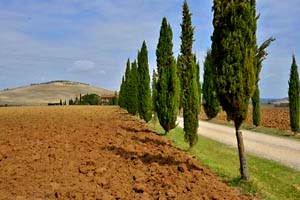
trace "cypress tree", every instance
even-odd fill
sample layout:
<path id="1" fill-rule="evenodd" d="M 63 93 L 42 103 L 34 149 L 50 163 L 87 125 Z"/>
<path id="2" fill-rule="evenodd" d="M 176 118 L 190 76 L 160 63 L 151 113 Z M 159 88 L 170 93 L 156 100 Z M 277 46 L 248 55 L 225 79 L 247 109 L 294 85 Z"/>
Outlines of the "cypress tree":
<path id="1" fill-rule="evenodd" d="M 128 98 L 129 93 L 128 95 L 128 92 L 129 88 L 128 87 L 128 83 L 130 79 L 130 75 L 131 65 L 129 58 L 127 60 L 125 74 L 124 89 L 124 93 L 123 98 L 124 96 L 124 105 L 128 112 L 129 103 Z"/>
<path id="2" fill-rule="evenodd" d="M 260 124 L 261 119 L 260 116 L 260 92 L 259 88 L 258 83 L 256 83 L 254 92 L 251 98 L 252 106 L 252 117 L 253 125 L 255 126 L 259 126 Z"/>
<path id="3" fill-rule="evenodd" d="M 122 81 L 120 86 L 119 97 L 118 104 L 120 108 L 125 108 L 124 97 L 124 92 L 125 80 L 123 75 L 122 77 Z"/>
<path id="4" fill-rule="evenodd" d="M 146 121 L 147 122 L 151 120 L 152 116 L 151 108 L 152 104 L 151 99 L 150 78 L 149 71 L 148 57 L 148 53 L 146 43 L 144 40 L 142 45 L 141 50 L 138 54 L 138 100 L 139 106 L 138 106 L 140 118 Z"/>
<path id="5" fill-rule="evenodd" d="M 156 109 L 158 118 L 161 125 L 167 134 L 171 129 L 176 128 L 177 113 L 179 101 L 179 85 L 175 60 L 173 56 L 173 52 L 172 31 L 171 27 L 168 23 L 166 18 L 163 18 L 160 30 L 160 34 L 158 43 L 156 51 L 156 57 L 158 77 L 156 84 L 156 88 L 157 92 L 155 104 Z"/>
<path id="6" fill-rule="evenodd" d="M 195 64 L 196 68 L 196 79 L 198 87 L 199 99 L 199 113 L 201 110 L 201 95 L 202 91 L 201 93 L 202 87 L 201 89 L 200 74 L 200 65 L 198 60 L 197 59 L 196 54 L 194 54 L 194 62 L 196 65 Z"/>
<path id="7" fill-rule="evenodd" d="M 157 91 L 156 87 L 157 83 L 158 75 L 155 70 L 156 69 L 153 69 L 152 78 L 152 112 L 153 114 L 152 121 L 154 125 L 154 127 L 156 126 L 158 118 L 157 115 L 156 101 L 157 97 Z"/>
<path id="8" fill-rule="evenodd" d="M 293 59 L 290 72 L 289 85 L 288 93 L 289 99 L 289 105 L 290 119 L 290 123 L 291 129 L 294 133 L 299 132 L 300 120 L 300 96 L 299 98 L 300 92 L 300 87 L 298 70 L 298 66 L 297 66 L 295 57 L 293 54 Z"/>
<path id="9" fill-rule="evenodd" d="M 200 72 L 196 69 L 197 67 L 195 61 L 195 57 L 192 52 L 193 39 L 194 29 L 191 22 L 191 14 L 189 11 L 188 5 L 186 1 L 184 1 L 182 15 L 181 34 L 180 39 L 181 37 L 181 52 L 182 74 L 181 81 L 182 79 L 183 101 L 183 110 L 184 124 L 184 128 L 185 136 L 184 134 L 185 141 L 189 143 L 190 149 L 197 141 L 198 137 L 197 133 L 199 120 L 198 117 L 200 104 L 199 101 L 200 100 L 199 96 L 199 75 L 196 74 Z"/>
<path id="10" fill-rule="evenodd" d="M 251 98 L 252 104 L 253 113 L 252 117 L 253 121 L 253 125 L 258 126 L 260 125 L 260 93 L 258 84 L 259 80 L 259 75 L 262 68 L 262 62 L 266 57 L 268 55 L 266 51 L 266 49 L 271 43 L 272 42 L 276 40 L 272 37 L 270 38 L 261 44 L 261 46 L 257 49 L 256 56 L 256 82 L 254 92 Z"/>
<path id="11" fill-rule="evenodd" d="M 220 110 L 220 106 L 216 91 L 215 84 L 216 76 L 215 78 L 214 72 L 211 54 L 211 50 L 208 50 L 205 58 L 204 65 L 203 85 L 203 91 L 202 89 L 203 95 L 203 107 L 207 117 L 210 119 L 216 117 L 216 116 Z"/>
<path id="12" fill-rule="evenodd" d="M 176 65 L 177 63 L 177 71 L 179 83 L 179 91 L 180 89 L 179 94 L 179 113 L 180 113 L 183 107 L 183 98 L 184 94 L 183 89 L 183 84 L 182 80 L 183 74 L 183 67 L 181 57 L 181 55 L 178 55 Z"/>
<path id="13" fill-rule="evenodd" d="M 138 78 L 137 65 L 136 61 L 134 61 L 131 66 L 131 69 L 129 74 L 129 78 L 127 81 L 127 92 L 126 90 L 127 96 L 127 109 L 130 114 L 136 115 L 138 112 Z"/>
<path id="14" fill-rule="evenodd" d="M 240 127 L 247 115 L 249 101 L 254 92 L 256 80 L 256 63 L 255 56 L 257 48 L 256 45 L 256 5 L 255 0 L 214 0 L 213 10 L 214 14 L 213 22 L 214 30 L 212 38 L 212 51 L 213 65 L 215 69 L 216 77 L 216 87 L 219 101 L 224 111 L 226 111 L 228 120 L 233 120 L 235 125 L 240 163 L 240 168 L 241 178 L 247 181 L 249 178 L 242 134 Z"/>
<path id="15" fill-rule="evenodd" d="M 157 109 L 156 108 L 155 101 L 156 103 L 157 91 L 156 87 L 157 83 L 158 75 L 155 70 L 156 69 L 153 69 L 152 78 L 152 112 L 155 113 L 156 113 Z"/>

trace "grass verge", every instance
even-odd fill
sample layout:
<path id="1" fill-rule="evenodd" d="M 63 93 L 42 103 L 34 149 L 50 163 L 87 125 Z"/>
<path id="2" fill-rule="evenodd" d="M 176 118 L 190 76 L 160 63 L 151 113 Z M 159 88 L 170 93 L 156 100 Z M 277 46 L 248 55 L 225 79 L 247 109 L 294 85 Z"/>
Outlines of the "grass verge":
<path id="1" fill-rule="evenodd" d="M 222 181 L 226 182 L 228 185 L 241 188 L 241 192 L 252 195 L 259 195 L 262 199 L 273 200 L 283 199 L 290 200 L 300 199 L 300 171 L 289 168 L 275 162 L 250 155 L 247 155 L 249 171 L 251 180 L 247 183 L 240 180 L 239 169 L 239 163 L 237 150 L 233 148 L 199 135 L 198 142 L 188 153 L 196 158 L 201 163 L 205 166 L 210 169 L 218 175 Z M 165 137 L 172 142 L 174 146 L 186 151 L 188 150 L 188 144 L 184 140 L 184 136 L 183 129 L 178 127 L 172 131 Z M 163 130 L 159 125 L 150 123 L 150 127 L 155 130 L 159 134 L 164 134 Z"/>

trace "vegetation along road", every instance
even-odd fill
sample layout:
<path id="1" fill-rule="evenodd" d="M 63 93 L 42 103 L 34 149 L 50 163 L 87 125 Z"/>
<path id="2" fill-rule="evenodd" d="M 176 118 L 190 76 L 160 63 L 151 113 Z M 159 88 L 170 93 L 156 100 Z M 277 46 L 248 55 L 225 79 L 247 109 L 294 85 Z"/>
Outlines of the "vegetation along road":
<path id="1" fill-rule="evenodd" d="M 285 165 L 296 169 L 300 169 L 300 141 L 296 141 L 279 137 L 264 134 L 245 130 L 243 130 L 244 141 L 245 145 L 246 152 L 279 162 Z M 235 131 L 233 127 L 225 126 L 202 121 L 200 121 L 199 125 L 198 134 L 202 135 L 225 144 L 235 147 L 237 146 L 236 141 Z M 183 127 L 183 117 L 178 117 L 179 126 Z"/>

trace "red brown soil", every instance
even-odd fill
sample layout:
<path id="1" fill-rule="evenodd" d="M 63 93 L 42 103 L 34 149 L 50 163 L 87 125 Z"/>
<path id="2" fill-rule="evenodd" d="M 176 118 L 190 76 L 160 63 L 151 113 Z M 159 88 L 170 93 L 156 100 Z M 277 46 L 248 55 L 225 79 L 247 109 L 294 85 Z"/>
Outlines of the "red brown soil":
<path id="1" fill-rule="evenodd" d="M 136 118 L 115 107 L 75 107 L 38 107 L 16 108 L 2 108 L 0 118 L 0 199 L 101 199 L 105 200 L 116 199 L 228 199 L 251 199 L 219 181 L 217 176 L 183 152 L 175 148 L 166 140 L 150 131 L 147 125 Z"/>
<path id="2" fill-rule="evenodd" d="M 291 130 L 290 126 L 289 113 L 289 109 L 286 107 L 275 107 L 272 105 L 265 105 L 261 106 L 261 124 L 260 126 L 268 128 L 272 128 L 281 130 L 285 131 L 289 131 Z M 244 124 L 251 125 L 253 125 L 252 114 L 252 108 L 250 105 L 247 118 L 244 122 Z M 226 115 L 227 114 L 223 111 L 219 113 L 215 119 L 225 121 L 227 120 Z M 203 119 L 207 119 L 206 115 L 205 115 L 204 111 L 202 112 L 201 113 L 201 118 Z"/>

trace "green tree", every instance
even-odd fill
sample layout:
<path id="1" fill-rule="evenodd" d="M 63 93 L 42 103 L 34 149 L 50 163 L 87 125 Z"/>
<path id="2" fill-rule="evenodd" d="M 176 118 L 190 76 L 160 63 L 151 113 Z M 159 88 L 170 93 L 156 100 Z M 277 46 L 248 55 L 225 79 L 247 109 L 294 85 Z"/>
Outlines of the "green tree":
<path id="1" fill-rule="evenodd" d="M 118 104 L 120 107 L 121 108 L 125 108 L 125 100 L 124 93 L 125 87 L 124 89 L 125 85 L 125 79 L 123 75 L 122 80 L 120 87 L 119 96 Z"/>
<path id="2" fill-rule="evenodd" d="M 224 111 L 226 111 L 228 120 L 233 120 L 235 125 L 238 148 L 240 163 L 241 178 L 247 181 L 249 178 L 245 153 L 242 133 L 240 130 L 241 125 L 247 116 L 249 101 L 254 92 L 256 80 L 256 61 L 255 56 L 257 48 L 256 43 L 256 5 L 255 0 L 214 0 L 213 10 L 214 12 L 213 24 L 214 28 L 212 39 L 212 50 L 213 66 L 215 67 L 216 79 L 216 87 L 219 101 Z"/>
<path id="3" fill-rule="evenodd" d="M 156 51 L 156 57 L 158 77 L 156 84 L 156 90 L 157 92 L 155 105 L 157 113 L 158 118 L 161 125 L 167 134 L 171 129 L 176 127 L 177 114 L 179 101 L 179 85 L 175 60 L 173 56 L 173 44 L 172 39 L 173 35 L 171 27 L 168 23 L 166 18 L 163 18 L 160 30 L 160 34 L 158 43 Z"/>
<path id="4" fill-rule="evenodd" d="M 115 93 L 114 97 L 109 100 L 108 104 L 111 105 L 118 105 L 118 94 L 116 90 Z"/>
<path id="5" fill-rule="evenodd" d="M 264 42 L 263 42 L 259 48 L 257 48 L 256 57 L 256 82 L 254 92 L 251 98 L 253 114 L 252 117 L 254 126 L 259 126 L 260 124 L 260 93 L 258 84 L 259 80 L 259 75 L 261 71 L 262 67 L 262 62 L 266 57 L 269 54 L 266 52 L 266 48 L 271 44 L 271 42 L 275 41 L 275 38 L 270 37 L 272 38 L 270 38 Z"/>
<path id="6" fill-rule="evenodd" d="M 125 74 L 124 89 L 124 95 L 123 93 L 124 97 L 123 95 L 124 99 L 124 105 L 127 111 L 128 111 L 129 104 L 128 97 L 129 93 L 128 95 L 129 88 L 128 87 L 128 83 L 130 79 L 130 75 L 131 65 L 129 57 L 127 60 Z"/>
<path id="7" fill-rule="evenodd" d="M 199 70 L 197 70 L 197 65 L 195 62 L 195 57 L 192 51 L 194 28 L 191 21 L 191 14 L 189 10 L 188 5 L 186 1 L 184 1 L 183 5 L 181 31 L 181 56 L 180 54 L 181 59 L 182 71 L 181 76 L 183 95 L 183 108 L 184 128 L 185 136 L 184 134 L 185 141 L 189 143 L 190 148 L 196 144 L 198 137 L 197 133 L 199 120 L 198 116 L 200 108 L 200 99 L 199 88 L 200 90 L 199 81 Z"/>
<path id="8" fill-rule="evenodd" d="M 138 100 L 139 106 L 138 106 L 140 118 L 146 121 L 147 122 L 151 120 L 152 116 L 151 108 L 152 104 L 151 99 L 150 78 L 149 71 L 148 57 L 148 53 L 146 43 L 144 40 L 142 45 L 141 50 L 138 54 L 138 96 Z"/>
<path id="9" fill-rule="evenodd" d="M 69 105 L 74 105 L 74 103 L 73 99 L 69 99 Z"/>
<path id="10" fill-rule="evenodd" d="M 74 104 L 72 105 L 78 105 L 79 103 L 79 99 L 77 95 L 75 98 Z"/>
<path id="11" fill-rule="evenodd" d="M 300 87 L 298 70 L 298 66 L 297 66 L 295 57 L 293 54 L 293 59 L 290 72 L 289 85 L 288 93 L 289 99 L 290 120 L 291 129 L 294 133 L 299 132 L 300 120 Z"/>
<path id="12" fill-rule="evenodd" d="M 178 55 L 176 65 L 177 63 L 177 72 L 179 80 L 179 91 L 180 89 L 179 94 L 179 113 L 180 113 L 183 107 L 183 100 L 184 96 L 183 87 L 183 83 L 182 79 L 183 75 L 183 66 L 182 62 L 181 55 Z"/>
<path id="13" fill-rule="evenodd" d="M 96 94 L 87 94 L 83 96 L 82 95 L 80 105 L 100 105 L 100 96 Z"/>
<path id="14" fill-rule="evenodd" d="M 158 118 L 157 115 L 156 101 L 157 97 L 157 91 L 156 87 L 157 83 L 158 75 L 155 70 L 156 69 L 153 69 L 152 78 L 152 112 L 153 114 L 152 121 L 154 125 L 155 126 L 156 126 Z"/>
<path id="15" fill-rule="evenodd" d="M 198 87 L 199 99 L 199 113 L 201 110 L 201 95 L 202 91 L 201 93 L 202 87 L 201 89 L 200 74 L 200 65 L 198 60 L 197 59 L 196 54 L 194 54 L 194 62 L 196 65 L 195 64 L 196 68 L 196 79 Z"/>
<path id="16" fill-rule="evenodd" d="M 158 75 L 155 70 L 156 69 L 153 69 L 152 78 L 152 112 L 155 113 L 156 113 L 157 109 L 156 108 L 156 103 L 157 91 L 156 87 L 157 83 Z"/>
<path id="17" fill-rule="evenodd" d="M 132 62 L 130 73 L 126 84 L 127 102 L 127 111 L 131 114 L 135 115 L 138 114 L 138 72 L 136 60 L 134 60 L 133 64 Z"/>
<path id="18" fill-rule="evenodd" d="M 211 52 L 209 49 L 205 58 L 204 65 L 203 85 L 202 91 L 203 93 L 203 107 L 207 117 L 210 119 L 216 117 L 220 110 L 220 106 L 216 91 L 215 84 L 215 82 L 216 78 L 214 74 L 214 70 L 212 61 Z"/>

